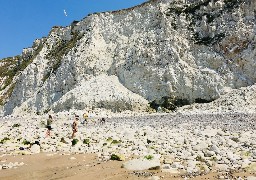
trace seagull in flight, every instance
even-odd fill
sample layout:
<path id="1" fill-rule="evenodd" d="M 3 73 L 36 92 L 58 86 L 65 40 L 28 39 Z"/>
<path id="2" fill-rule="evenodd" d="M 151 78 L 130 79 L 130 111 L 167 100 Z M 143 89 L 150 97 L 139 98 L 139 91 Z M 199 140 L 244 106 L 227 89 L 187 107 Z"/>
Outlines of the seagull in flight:
<path id="1" fill-rule="evenodd" d="M 67 16 L 67 13 L 65 9 L 64 10 L 64 15 Z"/>

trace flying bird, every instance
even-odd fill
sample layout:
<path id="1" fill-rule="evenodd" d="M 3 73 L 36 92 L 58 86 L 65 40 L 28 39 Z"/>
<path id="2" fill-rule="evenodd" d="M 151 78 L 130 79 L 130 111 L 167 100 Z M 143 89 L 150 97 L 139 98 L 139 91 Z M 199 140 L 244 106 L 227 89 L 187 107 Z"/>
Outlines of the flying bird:
<path id="1" fill-rule="evenodd" d="M 65 9 L 64 10 L 64 15 L 67 16 L 67 13 Z"/>

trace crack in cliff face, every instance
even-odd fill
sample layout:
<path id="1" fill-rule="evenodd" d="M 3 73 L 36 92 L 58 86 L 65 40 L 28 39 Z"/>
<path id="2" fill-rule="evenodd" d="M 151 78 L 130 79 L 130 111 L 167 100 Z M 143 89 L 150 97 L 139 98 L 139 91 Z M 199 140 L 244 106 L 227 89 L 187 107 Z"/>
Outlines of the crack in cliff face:
<path id="1" fill-rule="evenodd" d="M 187 4 L 183 1 L 159 0 L 153 0 L 132 8 L 118 11 L 92 14 L 80 21 L 74 21 L 69 27 L 54 27 L 45 40 L 37 44 L 39 48 L 28 49 L 21 57 L 29 63 L 19 70 L 23 79 L 16 78 L 16 74 L 12 77 L 19 80 L 14 88 L 10 101 L 4 108 L 10 112 L 15 108 L 15 112 L 28 111 L 47 111 L 54 105 L 56 111 L 71 107 L 80 108 L 103 106 L 111 108 L 120 105 L 120 102 L 125 101 L 123 108 L 133 109 L 141 101 L 144 107 L 146 100 L 153 103 L 154 107 L 161 106 L 171 109 L 195 102 L 201 103 L 211 101 L 218 98 L 230 88 L 238 88 L 256 83 L 255 64 L 255 33 L 256 15 L 253 1 L 237 0 L 187 0 Z M 104 81 L 100 77 L 109 81 L 109 77 L 117 77 L 118 81 L 106 84 L 107 87 L 101 87 Z M 99 92 L 106 95 L 115 94 L 115 96 L 105 97 L 96 92 L 101 88 L 105 89 Z M 88 93 L 83 93 L 81 88 L 95 95 L 92 99 Z M 127 98 L 123 96 L 124 86 L 127 90 Z M 75 90 L 81 91 L 80 96 Z M 136 97 L 131 93 L 137 93 Z M 57 108 L 57 104 L 62 108 Z"/>

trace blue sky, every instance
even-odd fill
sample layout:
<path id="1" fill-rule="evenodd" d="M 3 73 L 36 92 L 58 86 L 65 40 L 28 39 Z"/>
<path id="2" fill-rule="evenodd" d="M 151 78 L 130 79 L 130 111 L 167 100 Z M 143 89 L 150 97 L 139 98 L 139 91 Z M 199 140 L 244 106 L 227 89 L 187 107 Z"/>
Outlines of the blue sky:
<path id="1" fill-rule="evenodd" d="M 40 38 L 44 36 L 47 36 L 52 26 L 65 26 L 69 25 L 74 20 L 80 20 L 86 16 L 90 13 L 99 12 L 122 9 L 131 7 L 142 3 L 147 0 L 0 0 L 0 59 L 5 57 L 9 57 L 21 54 L 23 48 L 31 47 L 33 42 L 36 38 Z M 66 17 L 64 11 L 66 11 L 67 15 Z"/>

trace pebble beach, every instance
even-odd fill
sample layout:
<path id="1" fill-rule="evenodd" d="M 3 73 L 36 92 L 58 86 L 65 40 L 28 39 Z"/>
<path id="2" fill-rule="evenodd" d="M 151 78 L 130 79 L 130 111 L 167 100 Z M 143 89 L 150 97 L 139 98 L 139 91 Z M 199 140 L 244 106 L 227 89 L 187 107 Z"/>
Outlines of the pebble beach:
<path id="1" fill-rule="evenodd" d="M 0 120 L 0 137 L 1 143 L 0 150 L 2 159 L 7 156 L 28 156 L 32 154 L 51 153 L 66 155 L 83 154 L 95 156 L 95 161 L 102 163 L 117 161 L 120 163 L 120 168 L 133 172 L 133 176 L 138 176 L 138 174 L 145 178 L 164 179 L 169 176 L 154 176 L 154 171 L 168 174 L 183 179 L 185 178 L 200 177 L 213 173 L 218 173 L 213 178 L 222 179 L 228 178 L 235 179 L 256 179 L 256 114 L 231 113 L 219 114 L 185 114 L 177 113 L 175 114 L 161 114 L 129 116 L 114 116 L 106 118 L 106 123 L 100 123 L 99 118 L 89 119 L 89 124 L 82 124 L 82 117 L 78 126 L 78 131 L 74 139 L 70 139 L 72 131 L 71 126 L 74 115 L 60 114 L 54 115 L 53 129 L 50 137 L 46 137 L 46 130 L 44 122 L 46 122 L 47 116 L 36 116 L 32 118 L 24 117 L 5 117 Z M 9 162 L 1 161 L 0 166 L 1 172 L 13 169 L 17 169 L 27 163 L 21 162 Z M 150 177 L 142 175 L 144 171 L 151 171 Z M 246 173 L 246 176 L 231 176 L 235 173 Z"/>

